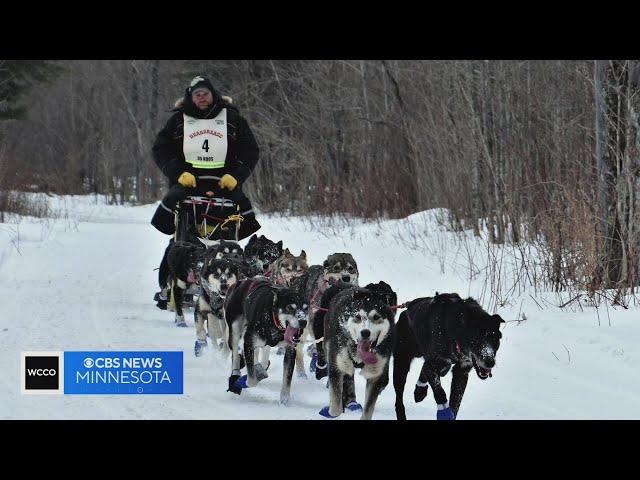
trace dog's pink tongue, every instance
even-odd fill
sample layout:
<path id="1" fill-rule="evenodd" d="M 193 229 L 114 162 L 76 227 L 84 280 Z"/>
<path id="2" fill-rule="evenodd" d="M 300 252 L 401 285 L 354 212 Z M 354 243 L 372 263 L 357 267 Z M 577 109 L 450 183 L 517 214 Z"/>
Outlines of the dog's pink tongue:
<path id="1" fill-rule="evenodd" d="M 298 329 L 287 325 L 284 336 L 285 342 L 292 346 L 295 346 L 294 338 L 298 333 Z"/>
<path id="2" fill-rule="evenodd" d="M 195 273 L 191 270 L 190 270 L 187 278 L 188 282 L 193 284 L 198 282 L 198 278 Z"/>
<path id="3" fill-rule="evenodd" d="M 359 356 L 362 360 L 364 364 L 374 364 L 378 362 L 378 358 L 375 354 L 371 352 L 371 341 L 362 341 L 358 343 L 357 350 Z"/>

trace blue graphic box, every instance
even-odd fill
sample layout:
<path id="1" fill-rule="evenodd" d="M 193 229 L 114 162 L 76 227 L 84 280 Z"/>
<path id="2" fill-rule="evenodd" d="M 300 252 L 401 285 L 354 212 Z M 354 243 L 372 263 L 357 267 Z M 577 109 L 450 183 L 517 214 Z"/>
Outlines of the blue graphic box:
<path id="1" fill-rule="evenodd" d="M 183 394 L 183 351 L 142 352 L 137 351 L 64 351 L 64 394 Z"/>

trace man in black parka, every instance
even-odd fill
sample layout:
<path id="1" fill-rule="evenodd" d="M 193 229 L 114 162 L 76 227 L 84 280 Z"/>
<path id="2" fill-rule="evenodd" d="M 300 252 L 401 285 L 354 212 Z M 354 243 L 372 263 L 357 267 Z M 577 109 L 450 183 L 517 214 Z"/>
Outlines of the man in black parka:
<path id="1" fill-rule="evenodd" d="M 185 90 L 184 97 L 177 101 L 170 117 L 164 127 L 158 132 L 152 149 L 154 161 L 169 181 L 170 187 L 168 194 L 162 200 L 151 221 L 152 225 L 161 232 L 170 235 L 175 232 L 174 213 L 177 202 L 189 195 L 204 195 L 209 191 L 220 192 L 238 204 L 243 220 L 240 225 L 239 240 L 250 236 L 260 228 L 250 201 L 242 192 L 242 185 L 250 175 L 259 159 L 259 146 L 245 118 L 241 116 L 237 107 L 231 103 L 231 98 L 221 95 L 213 86 L 209 79 L 203 76 L 196 76 Z M 166 309 L 166 285 L 169 272 L 165 253 L 159 270 L 159 283 L 162 290 L 154 297 L 161 309 Z"/>

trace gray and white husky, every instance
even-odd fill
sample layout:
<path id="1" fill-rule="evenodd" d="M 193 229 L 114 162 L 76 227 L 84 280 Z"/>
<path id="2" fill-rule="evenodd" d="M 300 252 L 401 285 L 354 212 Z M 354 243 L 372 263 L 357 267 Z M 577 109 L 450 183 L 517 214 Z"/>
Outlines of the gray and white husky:
<path id="1" fill-rule="evenodd" d="M 196 329 L 195 356 L 201 356 L 207 345 L 207 333 L 218 349 L 229 352 L 226 341 L 227 333 L 227 326 L 224 315 L 223 303 L 228 290 L 232 288 L 236 283 L 250 275 L 251 271 L 250 265 L 243 259 L 232 256 L 225 256 L 215 259 L 215 255 L 211 255 L 203 266 L 200 275 L 200 293 L 195 310 L 195 323 Z M 208 325 L 205 331 L 205 320 Z"/>
<path id="2" fill-rule="evenodd" d="M 317 363 L 315 371 L 317 380 L 323 378 L 327 372 L 322 340 L 324 327 L 322 323 L 315 325 L 314 320 L 315 314 L 318 310 L 322 293 L 332 284 L 340 282 L 354 286 L 358 286 L 359 272 L 357 264 L 351 253 L 334 253 L 327 256 L 322 265 L 312 265 L 302 274 L 290 280 L 290 287 L 303 294 L 309 303 L 309 316 L 307 324 L 302 340 L 297 348 L 296 365 L 299 376 L 306 377 L 304 366 L 304 342 L 308 336 L 313 343 L 310 348 L 311 355 L 317 355 Z"/>
<path id="3" fill-rule="evenodd" d="M 392 308 L 396 305 L 397 295 L 385 281 L 377 284 L 369 284 L 366 288 L 356 287 L 341 283 L 332 286 L 324 293 L 322 304 L 328 305 L 324 320 L 324 348 L 328 365 L 329 389 L 329 405 L 320 410 L 320 414 L 333 419 L 343 413 L 345 407 L 355 402 L 354 372 L 357 367 L 366 379 L 365 401 L 360 419 L 371 420 L 378 397 L 387 385 L 389 380 L 389 366 L 393 349 L 395 325 L 395 314 Z"/>

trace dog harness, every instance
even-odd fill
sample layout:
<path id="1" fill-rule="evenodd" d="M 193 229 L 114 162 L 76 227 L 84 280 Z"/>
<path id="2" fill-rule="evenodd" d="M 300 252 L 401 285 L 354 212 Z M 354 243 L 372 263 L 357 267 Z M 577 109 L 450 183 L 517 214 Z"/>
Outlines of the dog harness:
<path id="1" fill-rule="evenodd" d="M 229 296 L 233 290 L 245 282 L 251 280 L 251 283 L 248 288 L 247 293 L 247 297 L 259 288 L 262 287 L 268 287 L 274 290 L 282 289 L 286 287 L 274 284 L 267 278 L 263 277 L 255 277 L 252 279 L 247 278 L 239 281 L 232 285 L 227 291 L 227 296 Z M 276 329 L 285 333 L 286 327 L 281 324 L 275 308 L 272 308 L 272 321 Z"/>

